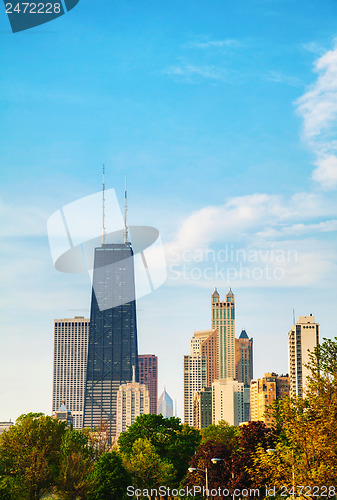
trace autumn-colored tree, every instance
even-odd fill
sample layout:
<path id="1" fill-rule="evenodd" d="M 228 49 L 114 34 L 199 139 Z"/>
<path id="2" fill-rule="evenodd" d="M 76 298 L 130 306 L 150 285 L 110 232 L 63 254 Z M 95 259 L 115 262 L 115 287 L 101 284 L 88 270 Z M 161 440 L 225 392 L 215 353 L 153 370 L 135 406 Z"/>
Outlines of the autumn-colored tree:
<path id="1" fill-rule="evenodd" d="M 278 442 L 274 449 L 267 452 L 262 446 L 257 454 L 253 468 L 256 479 L 279 488 L 284 485 L 289 491 L 295 486 L 294 494 L 299 493 L 302 485 L 312 488 L 315 486 L 323 489 L 327 486 L 337 486 L 337 430 L 336 426 L 337 410 L 337 339 L 333 341 L 324 339 L 324 342 L 311 353 L 309 365 L 310 373 L 304 398 L 286 398 L 275 403 L 273 409 L 275 417 L 280 429 L 280 434 Z"/>
<path id="2" fill-rule="evenodd" d="M 274 430 L 267 427 L 263 422 L 257 421 L 253 421 L 238 428 L 237 442 L 237 446 L 235 446 L 232 458 L 232 477 L 228 484 L 231 489 L 255 489 L 261 486 L 255 479 L 250 472 L 250 471 L 254 464 L 254 459 L 257 449 L 262 447 L 265 450 L 274 448 L 277 437 Z M 260 491 L 259 496 L 262 496 L 263 491 Z"/>
<path id="3" fill-rule="evenodd" d="M 221 488 L 222 489 L 228 484 L 232 476 L 232 463 L 233 443 L 230 441 L 225 442 L 215 441 L 207 441 L 201 445 L 189 463 L 189 468 L 195 469 L 194 471 L 188 472 L 183 482 L 183 486 L 188 486 L 192 488 L 196 486 L 206 487 L 206 467 L 207 469 L 208 484 L 209 490 Z M 215 463 L 211 461 L 215 458 L 221 459 Z M 211 497 L 215 499 L 222 497 L 214 496 Z"/>
<path id="4" fill-rule="evenodd" d="M 58 491 L 61 493 L 64 500 L 72 500 L 89 498 L 95 487 L 94 468 L 94 451 L 88 443 L 88 436 L 80 430 L 67 429 L 62 439 L 60 450 L 60 459 L 59 472 L 56 483 Z"/>

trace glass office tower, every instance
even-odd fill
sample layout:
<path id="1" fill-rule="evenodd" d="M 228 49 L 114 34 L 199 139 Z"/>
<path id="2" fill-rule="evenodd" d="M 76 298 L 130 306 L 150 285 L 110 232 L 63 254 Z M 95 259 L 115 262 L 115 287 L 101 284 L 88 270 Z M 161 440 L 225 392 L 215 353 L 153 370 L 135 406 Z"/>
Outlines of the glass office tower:
<path id="1" fill-rule="evenodd" d="M 116 434 L 117 393 L 120 385 L 132 381 L 132 367 L 135 366 L 135 378 L 138 383 L 138 356 L 135 291 L 133 250 L 130 242 L 120 244 L 105 244 L 95 249 L 91 306 L 89 339 L 84 410 L 84 427 L 97 428 L 102 427 L 109 430 L 111 439 Z"/>

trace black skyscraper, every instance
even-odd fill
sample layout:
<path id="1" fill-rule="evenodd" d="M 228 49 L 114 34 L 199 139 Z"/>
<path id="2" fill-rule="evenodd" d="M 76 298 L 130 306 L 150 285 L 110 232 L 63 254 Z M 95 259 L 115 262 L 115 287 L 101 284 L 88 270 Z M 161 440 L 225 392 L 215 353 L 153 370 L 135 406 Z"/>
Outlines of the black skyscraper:
<path id="1" fill-rule="evenodd" d="M 101 425 L 108 426 L 110 431 L 110 436 L 115 435 L 116 423 L 116 407 L 117 393 L 119 386 L 132 380 L 132 367 L 136 366 L 136 381 L 138 381 L 138 358 L 136 312 L 133 252 L 130 241 L 122 244 L 105 244 L 95 249 L 90 321 L 88 356 L 84 410 L 84 427 L 94 428 Z"/>

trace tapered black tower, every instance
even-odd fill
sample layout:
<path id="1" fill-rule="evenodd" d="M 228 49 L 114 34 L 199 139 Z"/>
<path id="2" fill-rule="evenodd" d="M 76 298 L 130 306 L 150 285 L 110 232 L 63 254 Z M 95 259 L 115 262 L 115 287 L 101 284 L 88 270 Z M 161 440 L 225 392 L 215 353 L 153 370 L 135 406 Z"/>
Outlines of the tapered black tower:
<path id="1" fill-rule="evenodd" d="M 91 306 L 87 370 L 84 409 L 84 427 L 96 428 L 102 425 L 109 430 L 111 438 L 115 435 L 116 425 L 116 409 L 117 393 L 119 386 L 132 380 L 132 367 L 135 366 L 136 380 L 138 382 L 138 356 L 135 291 L 133 250 L 130 242 L 124 240 L 123 244 L 112 243 L 106 244 L 103 235 L 102 246 L 95 249 Z"/>

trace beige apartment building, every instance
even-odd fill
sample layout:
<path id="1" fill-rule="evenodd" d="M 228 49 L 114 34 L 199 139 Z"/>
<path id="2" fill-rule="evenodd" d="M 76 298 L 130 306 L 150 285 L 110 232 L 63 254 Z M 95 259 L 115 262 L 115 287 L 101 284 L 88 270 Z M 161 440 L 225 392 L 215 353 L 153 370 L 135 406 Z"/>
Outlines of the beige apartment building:
<path id="1" fill-rule="evenodd" d="M 310 316 L 299 316 L 297 323 L 290 329 L 288 336 L 290 387 L 290 393 L 291 397 L 297 396 L 301 397 L 305 396 L 305 392 L 307 383 L 307 376 L 311 373 L 305 366 L 309 361 L 309 351 L 313 352 L 314 348 L 319 345 L 319 324 L 315 323 L 315 318 L 310 313 Z"/>
<path id="2" fill-rule="evenodd" d="M 237 426 L 244 421 L 244 384 L 237 381 L 232 378 L 223 379 L 215 380 L 212 385 L 212 423 L 217 424 L 224 419 L 228 424 Z"/>
<path id="3" fill-rule="evenodd" d="M 250 399 L 251 421 L 262 421 L 269 427 L 273 426 L 274 420 L 266 414 L 267 407 L 273 403 L 276 399 L 286 396 L 289 396 L 289 375 L 283 375 L 280 376 L 273 372 L 271 373 L 266 373 L 264 377 L 251 381 L 250 392 Z"/>
<path id="4" fill-rule="evenodd" d="M 133 381 L 125 384 L 120 385 L 117 395 L 117 406 L 116 439 L 118 438 L 121 433 L 126 431 L 128 427 L 132 425 L 137 417 L 143 414 L 150 414 L 150 400 L 149 391 L 146 385 L 135 382 L 135 376 L 133 373 Z"/>
<path id="5" fill-rule="evenodd" d="M 190 341 L 190 355 L 184 355 L 184 422 L 192 426 L 194 425 L 194 404 L 193 402 L 194 394 L 206 387 L 210 387 L 217 374 L 217 349 L 216 345 L 217 339 L 217 329 L 211 330 L 195 331 Z M 211 412 L 209 418 L 212 419 Z"/>

